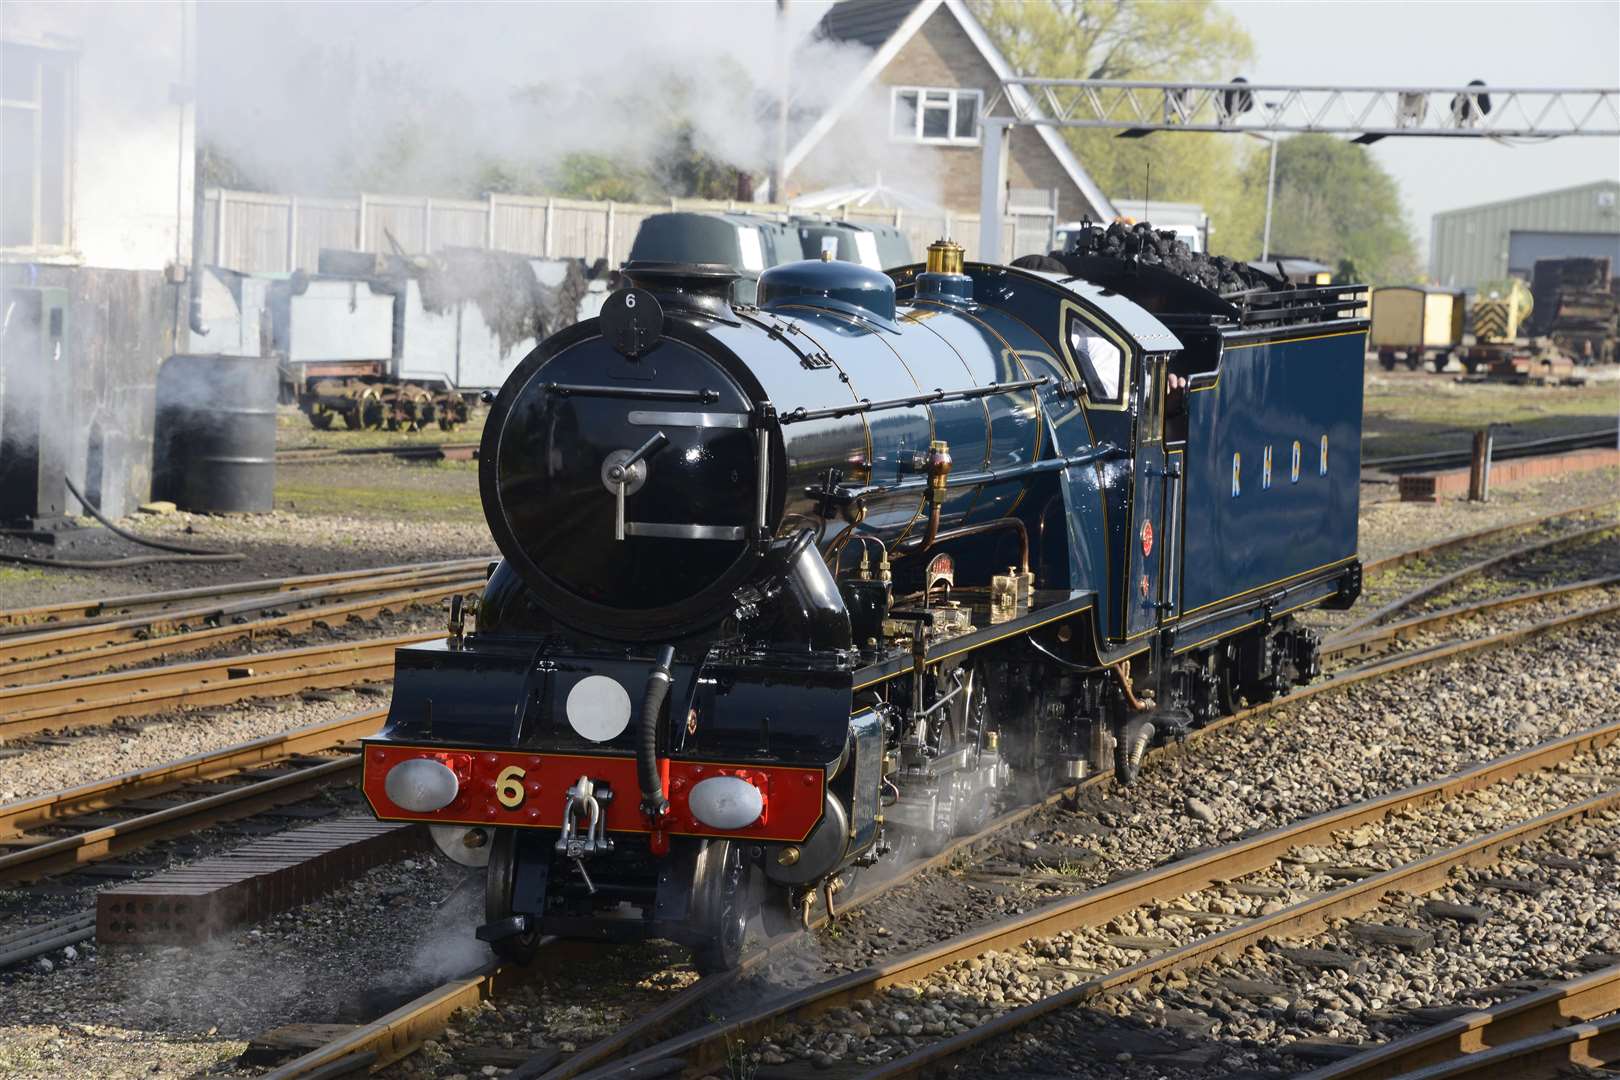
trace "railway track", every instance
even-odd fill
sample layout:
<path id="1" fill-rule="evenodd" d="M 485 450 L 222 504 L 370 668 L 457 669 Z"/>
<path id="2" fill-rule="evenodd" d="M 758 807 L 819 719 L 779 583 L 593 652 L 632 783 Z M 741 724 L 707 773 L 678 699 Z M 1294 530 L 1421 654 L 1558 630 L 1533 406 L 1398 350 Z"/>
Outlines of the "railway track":
<path id="1" fill-rule="evenodd" d="M 208 706 L 392 679 L 395 649 L 443 638 L 441 631 L 333 643 L 241 656 L 235 656 L 10 687 L 0 690 L 0 739 L 10 740 L 48 730 L 81 729 L 187 706 Z"/>
<path id="2" fill-rule="evenodd" d="M 466 565 L 350 583 L 333 592 L 325 587 L 233 602 L 110 620 L 68 628 L 0 638 L 0 686 L 17 686 L 148 663 L 241 641 L 249 641 L 375 617 L 382 613 L 440 601 L 452 595 L 480 590 L 484 580 L 482 572 Z"/>
<path id="3" fill-rule="evenodd" d="M 126 618 L 142 611 L 165 611 L 203 600 L 218 600 L 232 596 L 255 596 L 302 591 L 316 588 L 426 574 L 438 571 L 475 571 L 487 563 L 489 559 L 471 558 L 338 571 L 328 573 L 236 582 L 84 601 L 65 601 L 25 608 L 0 610 L 0 635 L 31 632 L 46 624 L 59 629 Z"/>
<path id="4" fill-rule="evenodd" d="M 1534 541 L 1472 562 L 1433 578 L 1373 610 L 1345 627 L 1343 632 L 1352 634 L 1376 626 L 1392 615 L 1505 565 L 1535 555 L 1579 544 L 1620 529 L 1620 521 L 1605 521 L 1598 524 Z"/>
<path id="5" fill-rule="evenodd" d="M 1229 852 L 1219 860 L 1213 854 L 1172 864 L 998 927 L 976 931 L 950 944 L 933 947 L 913 958 L 837 979 L 719 1024 L 703 1025 L 660 1043 L 653 1041 L 672 1027 L 687 1021 L 740 975 L 707 978 L 546 1074 L 547 1080 L 638 1074 L 632 1070 L 681 1057 L 691 1068 L 725 1066 L 727 1053 L 754 1034 L 920 976 L 962 957 L 964 949 L 988 950 L 1060 930 L 1040 920 L 1065 918 L 1059 912 L 1117 913 L 1132 898 L 1168 890 L 1171 879 L 1183 884 L 1204 876 L 1232 877 L 1238 856 Z M 326 1075 L 318 1071 L 355 1055 L 375 1054 L 368 1067 L 378 1068 L 411 1053 L 435 1028 L 422 1017 L 440 1016 L 499 992 L 501 979 L 516 978 L 515 972 L 492 968 L 478 975 L 476 988 L 461 979 L 270 1074 L 280 1080 Z M 1314 825 L 1270 833 L 1272 848 L 1253 837 L 1243 849 L 1252 860 L 1352 826 L 1357 815 L 1386 816 L 1395 805 L 1415 805 L 1564 760 L 1585 748 L 1620 740 L 1620 721 L 1596 732 L 1585 732 L 1413 791 L 1310 819 Z M 1577 623 L 1620 613 L 1620 600 L 1526 626 L 1378 660 L 1328 678 L 1274 701 L 1244 709 L 1193 733 L 1193 741 L 1324 692 L 1438 660 L 1496 648 Z M 947 860 L 1041 808 L 1035 805 L 1008 816 L 938 857 Z M 902 876 L 856 898 L 862 904 L 942 863 L 938 859 L 912 867 Z M 1174 744 L 1152 751 L 1154 757 L 1183 752 L 1186 744 Z M 1100 787 L 1110 780 L 1104 772 L 1085 781 L 1083 787 Z M 745 972 L 766 961 L 767 953 L 748 959 Z M 445 1010 L 445 995 L 452 995 L 461 1004 Z M 649 1043 L 649 1049 L 627 1053 L 630 1048 Z"/>
<path id="6" fill-rule="evenodd" d="M 1552 1075 L 1558 1068 L 1573 1065 L 1599 1065 L 1620 1059 L 1620 1038 L 1615 1038 L 1615 1013 L 1620 1010 L 1620 966 L 1609 966 L 1583 977 L 1514 998 L 1490 1008 L 1469 1012 L 1303 1075 L 1300 1080 L 1395 1080 L 1401 1078 L 1481 1077 Z M 1606 1040 L 1607 1045 L 1594 1053 L 1593 1038 Z M 1537 1066 L 1552 1066 L 1543 1073 Z"/>
<path id="7" fill-rule="evenodd" d="M 948 966 L 1082 928 L 1102 926 L 1120 915 L 1264 869 L 1295 848 L 1328 841 L 1333 835 L 1419 807 L 1555 766 L 1583 752 L 1620 741 L 1620 720 L 1566 737 L 1434 782 L 1330 812 L 1168 864 L 864 970 L 834 978 L 729 1019 L 678 1035 L 616 1063 L 612 1069 L 582 1074 L 595 1080 L 659 1060 L 682 1058 L 689 1076 L 725 1063 L 727 1054 L 788 1024 L 794 1024 L 896 986 L 913 984 Z M 1320 920 L 1363 911 L 1391 888 L 1413 891 L 1424 885 L 1443 885 L 1450 867 L 1481 852 L 1490 853 L 1574 817 L 1620 806 L 1620 792 L 1610 792 L 1567 810 L 1459 847 L 1448 857 L 1427 860 L 1365 879 L 1330 895 L 1291 907 L 1079 986 L 1034 1006 L 1011 1011 L 957 1039 L 949 1039 L 869 1075 L 898 1076 L 957 1057 L 967 1050 L 1047 1013 L 1229 949 L 1241 949 L 1265 936 L 1295 934 Z M 548 1080 L 577 1074 L 554 1070 Z"/>
<path id="8" fill-rule="evenodd" d="M 245 816 L 351 779 L 357 762 L 349 756 L 314 761 L 312 755 L 329 752 L 377 727 L 383 713 L 374 712 L 219 751 L 1 808 L 0 815 L 0 880 L 24 880 L 72 869 L 228 818 Z M 354 1054 L 376 1054 L 370 1065 L 405 1056 L 437 1029 L 454 1009 L 497 993 L 531 974 L 490 967 L 350 1034 L 341 1053 L 319 1051 L 317 1068 Z M 1332 640 L 1335 659 L 1351 659 L 1374 654 L 1416 634 L 1435 630 L 1479 611 L 1505 608 L 1612 583 L 1612 579 L 1597 579 L 1430 613 Z M 1609 605 L 1468 642 L 1449 643 L 1361 667 L 1207 728 L 1206 733 L 1325 689 L 1441 658 L 1501 645 L 1615 610 L 1618 605 Z M 698 1010 L 731 981 L 706 979 L 646 1015 L 647 1030 L 626 1030 L 572 1057 L 557 1076 L 573 1076 L 608 1061 Z M 101 813 L 181 791 L 189 783 L 241 775 L 245 769 L 301 761 L 297 771 L 240 784 L 239 791 L 208 793 L 182 804 L 147 811 L 117 823 L 76 830 L 70 823 L 78 816 Z M 1538 525 L 1550 519 L 1612 504 L 1606 502 L 1441 541 L 1368 565 L 1371 572 Z M 98 605 L 75 605 L 72 617 L 61 604 L 57 615 L 116 623 L 129 612 L 106 600 Z M 954 845 L 938 858 L 946 860 L 1041 808 L 1037 804 L 997 821 L 986 833 Z M 940 864 L 934 860 L 915 866 L 880 890 L 862 891 L 840 908 L 854 908 Z M 132 640 L 95 649 L 91 656 L 126 648 L 125 663 L 141 649 L 166 647 L 165 641 Z M 309 1076 L 311 1066 L 294 1062 L 286 1076 Z M 464 560 L 452 565 L 463 570 L 481 568 L 484 560 Z M 155 599 L 148 610 L 163 612 L 175 606 Z M 238 626 L 211 627 L 201 633 L 241 630 Z M 476 588 L 481 575 L 460 582 Z M 762 953 L 749 964 L 760 964 L 771 954 Z M 71 828 L 76 835 L 47 836 Z M 236 658 L 257 665 L 262 657 Z M 304 581 L 303 588 L 328 584 Z"/>
<path id="9" fill-rule="evenodd" d="M 1612 447 L 1616 444 L 1617 430 L 1613 427 L 1555 436 L 1498 443 L 1493 448 L 1492 461 L 1498 461 L 1560 453 L 1597 447 Z M 1362 464 L 1363 470 L 1396 473 L 1460 467 L 1471 464 L 1471 450 L 1445 450 L 1423 453 L 1364 458 Z"/>

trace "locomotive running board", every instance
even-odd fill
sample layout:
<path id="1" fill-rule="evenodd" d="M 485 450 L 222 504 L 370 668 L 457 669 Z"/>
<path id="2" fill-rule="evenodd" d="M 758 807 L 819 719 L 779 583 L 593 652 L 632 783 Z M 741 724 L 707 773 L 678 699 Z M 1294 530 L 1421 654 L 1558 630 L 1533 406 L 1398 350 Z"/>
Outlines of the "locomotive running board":
<path id="1" fill-rule="evenodd" d="M 1077 615 L 1093 608 L 1096 602 L 1096 595 L 1093 591 L 1065 595 L 1055 602 L 1039 607 L 1033 607 L 1025 613 L 1010 620 L 982 627 L 970 633 L 938 641 L 929 647 L 925 662 L 931 664 L 948 659 Z M 908 651 L 892 650 L 890 656 L 856 670 L 853 675 L 854 689 L 858 691 L 911 671 L 914 661 Z M 979 617 L 984 609 L 977 605 L 973 609 L 975 617 Z M 1034 600 L 1038 601 L 1042 594 L 1037 590 Z"/>

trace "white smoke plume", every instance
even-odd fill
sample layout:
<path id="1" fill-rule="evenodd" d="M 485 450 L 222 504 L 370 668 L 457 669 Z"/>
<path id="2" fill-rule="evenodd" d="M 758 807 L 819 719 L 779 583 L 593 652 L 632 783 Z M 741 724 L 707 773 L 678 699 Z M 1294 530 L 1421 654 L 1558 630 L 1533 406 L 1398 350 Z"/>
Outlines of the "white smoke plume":
<path id="1" fill-rule="evenodd" d="M 670 146 L 681 125 L 688 125 L 694 148 L 739 169 L 768 175 L 776 151 L 775 102 L 782 80 L 779 41 L 787 41 L 795 135 L 850 85 L 871 55 L 867 50 L 816 40 L 811 32 L 829 4 L 794 0 L 781 18 L 773 2 L 455 4 L 436 0 L 377 3 L 201 3 L 199 10 L 199 121 L 202 139 L 219 147 L 249 175 L 287 192 L 349 194 L 360 185 L 371 191 L 430 194 L 471 193 L 482 168 L 497 163 L 537 177 L 572 152 L 590 152 L 642 167 Z M 855 115 L 873 113 L 874 125 L 847 124 L 852 174 L 843 182 L 871 182 L 879 166 L 888 186 L 905 186 L 903 164 L 887 164 L 887 94 L 876 89 Z M 916 194 L 931 199 L 936 185 L 928 180 Z"/>

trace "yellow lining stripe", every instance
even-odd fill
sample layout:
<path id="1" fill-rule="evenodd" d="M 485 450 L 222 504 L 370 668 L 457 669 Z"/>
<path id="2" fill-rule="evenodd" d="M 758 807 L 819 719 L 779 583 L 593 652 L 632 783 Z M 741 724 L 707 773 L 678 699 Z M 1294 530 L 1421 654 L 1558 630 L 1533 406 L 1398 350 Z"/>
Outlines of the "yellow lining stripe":
<path id="1" fill-rule="evenodd" d="M 1181 613 L 1182 618 L 1232 600 L 1319 572 L 1326 569 L 1344 565 L 1355 560 L 1356 555 L 1352 554 L 1305 571 L 1246 589 Z"/>
<path id="2" fill-rule="evenodd" d="M 1264 622 L 1264 619 L 1256 619 L 1226 631 L 1213 635 L 1194 644 L 1180 647 L 1173 650 L 1174 656 L 1183 653 L 1222 639 Z M 1273 614 L 1285 615 L 1297 610 L 1320 603 L 1325 597 L 1318 597 L 1301 603 Z"/>

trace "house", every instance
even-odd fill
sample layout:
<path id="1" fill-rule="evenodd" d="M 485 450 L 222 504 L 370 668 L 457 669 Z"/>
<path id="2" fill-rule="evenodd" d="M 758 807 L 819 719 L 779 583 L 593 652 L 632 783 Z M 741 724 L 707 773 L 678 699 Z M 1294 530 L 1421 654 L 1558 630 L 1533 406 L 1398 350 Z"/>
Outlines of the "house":
<path id="1" fill-rule="evenodd" d="M 963 0 L 843 0 L 830 8 L 817 29 L 823 40 L 870 50 L 859 75 L 801 135 L 786 156 L 787 195 L 841 184 L 875 182 L 925 197 L 954 213 L 977 213 L 980 205 L 980 118 L 988 106 L 991 115 L 1012 115 L 1008 94 L 1027 112 L 1035 108 L 1024 88 L 1002 84 L 1015 72 Z M 1005 174 L 1015 201 L 1036 199 L 1049 208 L 1055 192 L 1057 221 L 1113 218 L 1112 206 L 1055 127 L 1027 126 L 1010 129 Z"/>
<path id="2" fill-rule="evenodd" d="M 60 494 L 62 470 L 93 503 L 121 515 L 149 497 L 155 376 L 162 359 L 187 347 L 188 299 L 184 283 L 192 245 L 195 110 L 191 98 L 195 53 L 195 0 L 158 5 L 62 4 L 38 0 L 7 0 L 0 30 L 4 75 L 0 109 L 0 307 L 8 315 L 0 357 L 0 485 L 6 497 L 0 518 L 36 517 L 16 508 L 24 487 L 44 486 L 34 451 L 42 438 L 53 447 L 56 512 L 83 513 L 81 506 Z"/>

